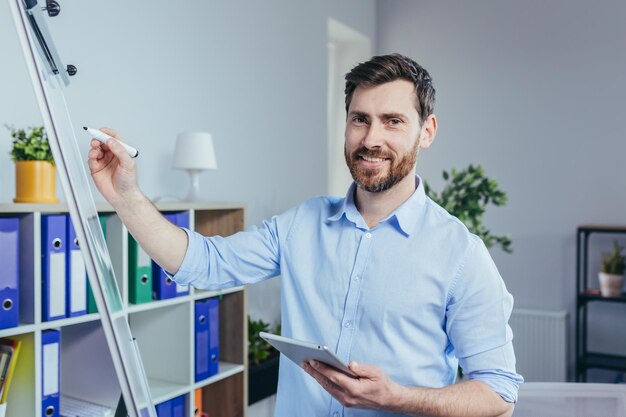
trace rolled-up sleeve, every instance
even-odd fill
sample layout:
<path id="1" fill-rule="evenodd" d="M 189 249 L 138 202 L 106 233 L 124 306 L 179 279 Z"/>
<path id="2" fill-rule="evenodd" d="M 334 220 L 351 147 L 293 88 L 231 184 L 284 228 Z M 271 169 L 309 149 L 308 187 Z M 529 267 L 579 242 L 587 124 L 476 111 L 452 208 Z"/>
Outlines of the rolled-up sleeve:
<path id="1" fill-rule="evenodd" d="M 513 306 L 513 297 L 508 291 L 482 240 L 475 238 L 468 250 L 450 291 L 446 312 L 446 329 L 464 374 L 471 380 L 478 380 L 488 385 L 506 401 L 516 403 L 519 386 L 523 381 L 522 376 L 517 373 L 515 367 L 515 356 L 512 343 L 513 334 L 508 322 Z"/>
<path id="2" fill-rule="evenodd" d="M 519 387 L 524 381 L 521 375 L 515 373 L 515 358 L 512 345 L 510 342 L 505 345 L 488 352 L 481 353 L 470 357 L 460 359 L 460 364 L 463 370 L 467 369 L 467 378 L 470 380 L 477 380 L 487 384 L 490 388 L 501 396 L 506 402 L 516 402 L 518 394 Z M 511 367 L 511 357 L 514 362 Z"/>
<path id="3" fill-rule="evenodd" d="M 217 236 L 207 237 L 195 232 L 183 228 L 188 235 L 188 246 L 182 263 L 176 274 L 171 278 L 180 285 L 191 285 L 197 288 L 212 290 L 246 284 L 255 283 L 279 275 L 280 269 L 279 219 L 276 215 L 269 221 L 264 221 L 261 227 L 255 228 L 226 237 Z"/>

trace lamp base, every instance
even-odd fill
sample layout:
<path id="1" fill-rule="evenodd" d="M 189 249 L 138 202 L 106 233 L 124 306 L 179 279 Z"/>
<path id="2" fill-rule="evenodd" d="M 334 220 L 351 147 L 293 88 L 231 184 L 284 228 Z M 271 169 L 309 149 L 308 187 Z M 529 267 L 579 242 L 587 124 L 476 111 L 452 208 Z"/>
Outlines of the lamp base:
<path id="1" fill-rule="evenodd" d="M 185 171 L 187 171 L 189 175 L 190 179 L 190 183 L 189 190 L 186 196 L 181 200 L 184 202 L 200 202 L 207 201 L 200 195 L 199 182 L 199 177 L 203 170 L 197 169 L 189 169 Z"/>

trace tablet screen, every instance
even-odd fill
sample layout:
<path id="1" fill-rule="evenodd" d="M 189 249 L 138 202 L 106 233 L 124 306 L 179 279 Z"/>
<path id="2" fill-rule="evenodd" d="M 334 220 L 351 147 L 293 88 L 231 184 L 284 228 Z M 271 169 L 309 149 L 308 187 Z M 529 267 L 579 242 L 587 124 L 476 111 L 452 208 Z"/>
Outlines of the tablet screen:
<path id="1" fill-rule="evenodd" d="M 299 366 L 305 361 L 314 360 L 321 362 L 333 367 L 351 377 L 356 378 L 356 377 L 344 362 L 333 353 L 329 348 L 325 346 L 293 339 L 264 332 L 260 332 L 259 335 L 283 354 Z"/>

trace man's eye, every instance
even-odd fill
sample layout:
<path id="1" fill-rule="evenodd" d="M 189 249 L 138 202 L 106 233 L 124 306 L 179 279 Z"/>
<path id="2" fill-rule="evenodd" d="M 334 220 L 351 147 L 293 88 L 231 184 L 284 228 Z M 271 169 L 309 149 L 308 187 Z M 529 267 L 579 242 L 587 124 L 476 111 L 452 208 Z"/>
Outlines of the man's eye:
<path id="1" fill-rule="evenodd" d="M 401 124 L 401 120 L 396 118 L 392 118 L 394 119 L 390 119 L 388 123 L 393 126 Z"/>
<path id="2" fill-rule="evenodd" d="M 364 117 L 359 116 L 355 116 L 353 119 L 353 122 L 356 124 L 362 124 L 366 122 Z"/>

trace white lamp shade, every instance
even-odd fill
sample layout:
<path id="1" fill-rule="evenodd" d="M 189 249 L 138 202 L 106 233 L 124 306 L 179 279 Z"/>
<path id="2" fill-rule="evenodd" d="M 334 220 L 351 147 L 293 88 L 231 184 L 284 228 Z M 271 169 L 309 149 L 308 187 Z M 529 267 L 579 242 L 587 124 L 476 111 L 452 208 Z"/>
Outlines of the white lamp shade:
<path id="1" fill-rule="evenodd" d="M 211 134 L 204 132 L 186 132 L 178 134 L 176 144 L 172 166 L 175 169 L 196 169 L 200 170 L 217 169 L 216 158 Z"/>

